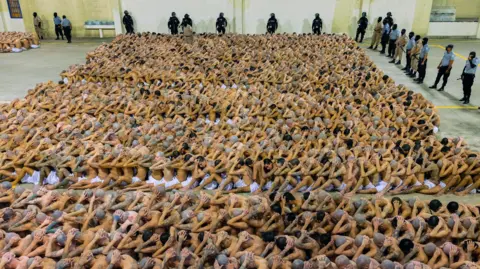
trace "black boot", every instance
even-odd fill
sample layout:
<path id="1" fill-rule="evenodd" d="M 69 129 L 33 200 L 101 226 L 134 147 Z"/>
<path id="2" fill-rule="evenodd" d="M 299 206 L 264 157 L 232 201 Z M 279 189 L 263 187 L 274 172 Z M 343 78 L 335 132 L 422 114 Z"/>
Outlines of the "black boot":
<path id="1" fill-rule="evenodd" d="M 469 98 L 468 98 L 462 103 L 465 104 L 469 104 Z"/>
<path id="2" fill-rule="evenodd" d="M 444 86 L 443 86 L 439 89 L 437 90 L 439 91 L 444 91 Z"/>
<path id="3" fill-rule="evenodd" d="M 460 101 L 461 101 L 461 102 L 466 100 L 466 96 L 464 95 L 462 99 L 458 100 Z"/>
<path id="4" fill-rule="evenodd" d="M 396 63 L 394 62 L 396 61 L 393 60 L 389 61 L 389 63 Z"/>
<path id="5" fill-rule="evenodd" d="M 435 84 L 429 87 L 431 89 L 436 89 L 437 87 L 437 85 Z"/>
<path id="6" fill-rule="evenodd" d="M 394 64 L 396 65 L 400 65 L 401 63 L 400 59 L 399 61 L 396 61 L 398 62 Z"/>
<path id="7" fill-rule="evenodd" d="M 377 50 L 378 46 L 376 46 L 372 49 L 374 50 Z"/>
<path id="8" fill-rule="evenodd" d="M 373 49 L 373 46 L 369 46 L 368 49 Z"/>

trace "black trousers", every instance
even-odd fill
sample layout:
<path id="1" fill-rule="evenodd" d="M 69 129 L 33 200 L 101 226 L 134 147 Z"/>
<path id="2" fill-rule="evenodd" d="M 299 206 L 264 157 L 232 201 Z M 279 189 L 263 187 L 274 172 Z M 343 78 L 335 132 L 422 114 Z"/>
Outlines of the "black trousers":
<path id="1" fill-rule="evenodd" d="M 425 58 L 419 58 L 418 68 L 419 80 L 422 81 L 424 80 L 426 73 L 426 71 L 428 59 L 427 60 L 426 59 L 424 64 L 422 64 L 424 59 Z"/>
<path id="2" fill-rule="evenodd" d="M 173 35 L 177 35 L 178 33 L 178 28 L 173 28 L 175 29 L 171 29 L 171 34 Z"/>
<path id="3" fill-rule="evenodd" d="M 359 27 L 358 29 L 357 27 L 356 37 L 355 39 L 357 43 L 358 42 L 358 38 L 360 34 L 360 43 L 363 42 L 364 36 L 366 31 L 365 30 L 365 29 Z"/>
<path id="4" fill-rule="evenodd" d="M 217 27 L 217 31 L 218 33 L 223 35 L 224 34 L 225 34 L 226 29 L 224 28 L 226 27 Z"/>
<path id="5" fill-rule="evenodd" d="M 313 31 L 314 34 L 319 35 L 321 34 L 321 28 L 314 28 Z"/>
<path id="6" fill-rule="evenodd" d="M 388 54 L 389 56 L 393 57 L 395 53 L 396 47 L 396 38 L 395 40 L 389 39 Z"/>
<path id="7" fill-rule="evenodd" d="M 134 29 L 132 25 L 127 25 L 126 23 L 125 27 L 127 32 L 127 34 L 132 34 L 134 33 Z"/>
<path id="8" fill-rule="evenodd" d="M 443 76 L 443 82 L 442 87 L 445 87 L 448 81 L 449 75 L 450 77 L 450 72 L 447 73 L 448 67 L 449 66 L 441 66 L 438 71 L 436 79 L 434 85 L 436 86 L 439 82 L 442 76 Z"/>
<path id="9" fill-rule="evenodd" d="M 411 55 L 410 57 L 409 53 L 411 50 L 412 49 L 407 49 L 406 52 L 406 65 L 405 67 L 407 70 L 411 68 Z"/>
<path id="10" fill-rule="evenodd" d="M 274 34 L 275 33 L 275 29 L 273 28 L 267 27 L 267 32 L 270 34 Z"/>
<path id="11" fill-rule="evenodd" d="M 60 25 L 55 25 L 55 32 L 58 40 L 59 39 L 61 35 L 62 39 L 64 39 L 64 35 L 62 30 L 62 26 Z"/>
<path id="12" fill-rule="evenodd" d="M 71 34 L 71 30 L 70 27 L 63 27 L 63 29 L 65 36 L 69 42 L 71 42 L 71 38 L 72 38 Z"/>
<path id="13" fill-rule="evenodd" d="M 474 81 L 475 75 L 471 74 L 465 74 L 464 72 L 463 76 L 463 80 L 462 80 L 464 96 L 467 100 L 469 100 L 471 95 L 471 89 L 473 85 Z"/>
<path id="14" fill-rule="evenodd" d="M 383 34 L 381 39 L 381 43 L 382 47 L 381 53 L 385 53 L 386 47 L 387 44 L 389 39 L 389 35 L 387 34 Z"/>

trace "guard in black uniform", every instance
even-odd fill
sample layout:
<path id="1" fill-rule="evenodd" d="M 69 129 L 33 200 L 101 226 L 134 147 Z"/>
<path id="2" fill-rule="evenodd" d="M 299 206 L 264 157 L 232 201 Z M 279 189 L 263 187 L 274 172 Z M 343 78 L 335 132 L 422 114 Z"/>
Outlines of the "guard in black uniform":
<path id="1" fill-rule="evenodd" d="M 267 32 L 271 34 L 274 34 L 278 27 L 278 22 L 276 18 L 274 13 L 271 13 L 271 16 L 268 21 L 267 26 Z"/>
<path id="2" fill-rule="evenodd" d="M 185 14 L 181 24 L 182 27 L 182 31 L 184 31 L 184 28 L 188 26 L 186 25 L 191 25 L 189 26 L 193 27 L 193 22 L 191 18 L 190 19 L 189 14 Z"/>
<path id="3" fill-rule="evenodd" d="M 392 13 L 390 12 L 388 12 L 386 18 L 385 16 L 384 21 L 386 21 L 390 26 L 391 28 L 394 24 L 394 21 L 392 15 Z"/>
<path id="4" fill-rule="evenodd" d="M 176 17 L 176 13 L 174 12 L 172 12 L 172 16 L 170 18 L 168 22 L 168 27 L 172 35 L 174 35 L 178 34 L 178 29 L 180 22 L 178 18 Z"/>
<path id="5" fill-rule="evenodd" d="M 129 15 L 128 11 L 125 10 L 124 12 L 123 23 L 127 32 L 127 34 L 133 34 L 134 32 L 134 26 L 133 28 L 134 23 L 132 18 L 131 15 Z"/>
<path id="6" fill-rule="evenodd" d="M 358 21 L 358 27 L 357 29 L 355 41 L 358 42 L 358 39 L 360 35 L 360 43 L 362 43 L 364 38 L 365 33 L 368 26 L 368 20 L 366 12 L 364 12 L 363 11 L 362 16 Z"/>
<path id="7" fill-rule="evenodd" d="M 217 18 L 216 25 L 217 32 L 220 34 L 225 34 L 226 29 L 227 25 L 227 21 L 224 17 L 224 12 L 220 13 L 219 18 Z"/>
<path id="8" fill-rule="evenodd" d="M 315 19 L 313 20 L 312 27 L 312 32 L 315 34 L 320 35 L 322 31 L 323 25 L 322 19 L 320 17 L 318 13 L 315 14 Z"/>

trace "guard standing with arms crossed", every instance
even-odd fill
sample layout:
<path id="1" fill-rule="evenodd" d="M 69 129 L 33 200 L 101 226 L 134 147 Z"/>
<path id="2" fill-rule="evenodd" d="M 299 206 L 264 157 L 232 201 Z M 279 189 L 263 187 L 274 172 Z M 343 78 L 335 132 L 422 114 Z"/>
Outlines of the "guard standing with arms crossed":
<path id="1" fill-rule="evenodd" d="M 63 15 L 62 25 L 63 29 L 63 30 L 68 41 L 67 42 L 67 43 L 71 43 L 71 38 L 72 38 L 71 34 L 72 28 L 71 22 L 69 21 L 65 15 Z"/>
<path id="2" fill-rule="evenodd" d="M 271 13 L 271 16 L 268 21 L 267 26 L 267 32 L 271 34 L 274 34 L 278 27 L 278 22 L 276 18 L 274 13 Z"/>
<path id="3" fill-rule="evenodd" d="M 469 104 L 470 100 L 471 93 L 471 89 L 473 84 L 477 67 L 479 63 L 479 59 L 476 56 L 476 52 L 471 52 L 469 55 L 468 59 L 463 70 L 461 78 L 462 79 L 464 96 L 460 101 L 464 101 L 463 105 L 464 104 Z"/>
<path id="4" fill-rule="evenodd" d="M 54 15 L 54 22 L 55 32 L 57 37 L 56 40 L 59 40 L 60 36 L 62 37 L 62 40 L 64 40 L 64 37 L 61 24 L 62 20 L 61 19 L 57 14 L 57 12 L 56 12 L 52 15 Z"/>
<path id="5" fill-rule="evenodd" d="M 178 33 L 178 29 L 180 22 L 178 18 L 176 17 L 176 13 L 174 12 L 172 12 L 172 16 L 169 19 L 168 23 L 168 27 L 172 35 L 177 35 Z"/>
<path id="6" fill-rule="evenodd" d="M 448 81 L 450 74 L 451 69 L 452 69 L 455 58 L 455 56 L 453 52 L 453 46 L 454 45 L 450 44 L 446 47 L 446 51 L 444 54 L 442 59 L 437 68 L 438 70 L 437 76 L 434 84 L 430 87 L 428 88 L 432 89 L 436 89 L 439 82 L 442 76 L 443 76 L 443 82 L 441 88 L 437 90 L 440 91 L 444 91 L 444 89 Z"/>
<path id="7" fill-rule="evenodd" d="M 315 19 L 313 20 L 312 27 L 312 32 L 317 35 L 320 35 L 322 30 L 323 24 L 322 20 L 319 15 L 319 13 L 316 13 L 315 15 Z"/>
<path id="8" fill-rule="evenodd" d="M 223 35 L 224 33 L 225 35 L 226 28 L 228 24 L 226 19 L 224 17 L 224 12 L 220 13 L 219 18 L 217 18 L 216 24 L 216 28 L 218 33 Z"/>

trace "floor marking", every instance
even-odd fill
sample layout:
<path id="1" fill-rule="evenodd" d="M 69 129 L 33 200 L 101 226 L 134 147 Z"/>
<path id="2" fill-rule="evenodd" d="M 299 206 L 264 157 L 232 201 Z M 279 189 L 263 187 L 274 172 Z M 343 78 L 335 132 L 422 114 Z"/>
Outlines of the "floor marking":
<path id="1" fill-rule="evenodd" d="M 475 110 L 479 108 L 476 106 L 435 106 L 435 108 L 440 109 L 466 109 L 471 110 L 475 109 Z"/>
<path id="2" fill-rule="evenodd" d="M 468 58 L 462 55 L 455 52 L 454 51 L 454 55 L 464 60 L 468 60 Z M 433 44 L 430 46 L 440 48 L 444 50 L 446 49 L 445 47 L 440 45 Z M 479 67 L 480 65 L 480 64 L 478 65 Z"/>

